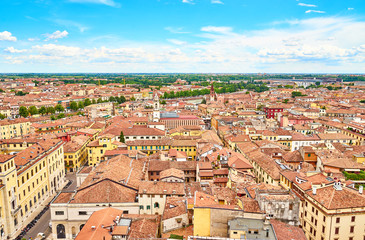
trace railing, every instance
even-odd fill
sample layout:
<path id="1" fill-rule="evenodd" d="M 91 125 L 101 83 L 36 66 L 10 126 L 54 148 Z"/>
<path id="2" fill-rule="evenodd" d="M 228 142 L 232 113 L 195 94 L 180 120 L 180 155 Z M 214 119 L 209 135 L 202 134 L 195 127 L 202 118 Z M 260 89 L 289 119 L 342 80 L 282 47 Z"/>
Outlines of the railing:
<path id="1" fill-rule="evenodd" d="M 14 215 L 21 209 L 21 207 L 19 204 L 15 209 L 11 210 L 11 214 Z"/>

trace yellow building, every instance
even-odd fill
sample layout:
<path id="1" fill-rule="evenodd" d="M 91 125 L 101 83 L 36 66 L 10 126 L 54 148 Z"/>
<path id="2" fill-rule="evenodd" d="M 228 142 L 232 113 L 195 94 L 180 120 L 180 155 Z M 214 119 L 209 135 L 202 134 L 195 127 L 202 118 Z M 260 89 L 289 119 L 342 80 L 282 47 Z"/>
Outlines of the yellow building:
<path id="1" fill-rule="evenodd" d="M 195 160 L 196 158 L 196 140 L 172 140 L 171 145 L 171 149 L 177 149 L 177 151 L 182 151 L 186 153 L 188 158 L 188 160 Z"/>
<path id="2" fill-rule="evenodd" d="M 363 193 L 359 193 L 356 189 L 349 188 L 345 186 L 340 182 L 336 182 L 331 184 L 323 186 L 319 185 L 317 186 L 312 184 L 312 189 L 300 192 L 304 199 L 300 207 L 301 225 L 306 235 L 307 239 L 318 240 L 330 239 L 339 240 L 360 240 L 364 239 L 365 205 L 365 197 Z"/>
<path id="3" fill-rule="evenodd" d="M 123 143 L 121 143 L 117 141 L 117 136 L 115 136 L 111 134 L 104 134 L 100 136 L 99 135 L 98 139 L 92 142 L 87 145 L 88 165 L 93 166 L 103 160 L 102 158 L 107 150 L 112 150 L 117 148 L 117 147 Z"/>
<path id="4" fill-rule="evenodd" d="M 40 140 L 34 139 L 3 139 L 5 140 L 0 140 L 0 153 L 3 154 L 14 153 L 19 152 L 38 142 Z"/>
<path id="5" fill-rule="evenodd" d="M 80 167 L 86 163 L 88 154 L 86 149 L 88 144 L 92 138 L 92 137 L 80 135 L 75 137 L 74 137 L 68 142 L 64 145 L 64 151 L 65 167 L 66 171 L 68 171 L 72 172 L 77 171 Z"/>
<path id="6" fill-rule="evenodd" d="M 8 139 L 16 137 L 19 137 L 31 133 L 31 124 L 29 120 L 22 118 L 18 118 L 20 119 L 8 120 L 1 120 L 0 123 L 0 139 Z"/>
<path id="7" fill-rule="evenodd" d="M 359 163 L 364 163 L 365 159 L 365 153 L 361 153 L 357 154 L 354 154 L 353 157 L 354 160 Z"/>
<path id="8" fill-rule="evenodd" d="M 351 144 L 349 145 L 362 145 L 365 141 L 365 136 L 363 134 L 354 132 L 350 130 L 346 129 L 342 129 L 342 134 L 344 134 L 345 135 L 353 138 L 357 140 L 354 141 L 349 143 Z"/>
<path id="9" fill-rule="evenodd" d="M 148 155 L 150 155 L 157 152 L 158 151 L 163 150 L 167 150 L 171 148 L 171 146 L 170 139 L 160 139 L 158 140 L 139 140 L 129 141 L 126 143 L 128 147 L 129 150 L 137 150 L 147 154 Z"/>
<path id="10" fill-rule="evenodd" d="M 40 208 L 46 199 L 54 194 L 64 186 L 64 174 L 65 176 L 63 157 L 63 142 L 60 140 L 43 140 L 33 145 L 14 155 L 0 155 L 0 170 L 1 208 L 1 217 L 4 221 L 1 229 L 5 237 L 14 238 L 20 229 L 25 228 L 24 223 L 31 215 L 35 211 Z"/>
<path id="11" fill-rule="evenodd" d="M 169 135 L 172 136 L 201 136 L 203 132 L 200 126 L 192 125 L 193 126 L 188 125 L 186 126 L 180 126 L 174 129 L 169 130 Z"/>

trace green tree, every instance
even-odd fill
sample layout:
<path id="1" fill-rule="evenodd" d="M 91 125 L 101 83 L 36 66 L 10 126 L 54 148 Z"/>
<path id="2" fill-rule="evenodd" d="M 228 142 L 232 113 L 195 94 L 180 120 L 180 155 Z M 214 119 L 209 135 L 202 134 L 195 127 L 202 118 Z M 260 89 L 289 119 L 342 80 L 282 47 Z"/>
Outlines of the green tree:
<path id="1" fill-rule="evenodd" d="M 57 119 L 60 119 L 65 118 L 65 114 L 64 113 L 60 113 L 57 117 Z"/>
<path id="2" fill-rule="evenodd" d="M 42 115 L 46 114 L 46 112 L 47 112 L 45 107 L 43 105 L 39 110 L 38 112 Z"/>
<path id="3" fill-rule="evenodd" d="M 78 109 L 83 109 L 84 107 L 84 102 L 83 101 L 79 101 L 78 104 Z"/>
<path id="4" fill-rule="evenodd" d="M 120 136 L 120 142 L 125 143 L 125 139 L 123 131 L 121 131 Z"/>
<path id="5" fill-rule="evenodd" d="M 56 120 L 56 117 L 53 115 L 51 115 L 50 118 L 52 120 Z"/>
<path id="6" fill-rule="evenodd" d="M 64 108 L 61 104 L 57 104 L 55 107 L 55 110 L 58 112 L 64 112 L 65 109 Z"/>
<path id="7" fill-rule="evenodd" d="M 204 97 L 201 103 L 202 104 L 206 104 L 207 103 L 205 98 Z"/>
<path id="8" fill-rule="evenodd" d="M 120 100 L 122 104 L 123 103 L 126 102 L 126 98 L 124 96 L 120 96 Z"/>
<path id="9" fill-rule="evenodd" d="M 365 98 L 364 100 L 360 100 L 360 103 L 365 103 Z"/>
<path id="10" fill-rule="evenodd" d="M 293 99 L 294 98 L 298 96 L 303 96 L 301 92 L 297 91 L 293 91 L 292 94 Z"/>
<path id="11" fill-rule="evenodd" d="M 32 115 L 34 115 L 38 114 L 38 110 L 35 106 L 31 106 L 28 108 L 28 112 Z"/>
<path id="12" fill-rule="evenodd" d="M 5 115 L 0 113 L 0 118 L 1 120 L 6 118 L 6 116 Z"/>
<path id="13" fill-rule="evenodd" d="M 53 107 L 47 107 L 46 110 L 47 114 L 54 114 L 55 112 L 55 108 Z"/>
<path id="14" fill-rule="evenodd" d="M 88 98 L 86 98 L 84 102 L 84 106 L 88 106 L 92 104 L 91 100 Z"/>
<path id="15" fill-rule="evenodd" d="M 162 105 L 166 105 L 166 103 L 167 105 L 166 100 L 162 100 L 161 103 Z"/>
<path id="16" fill-rule="evenodd" d="M 287 104 L 289 101 L 289 99 L 284 99 L 283 103 Z"/>
<path id="17" fill-rule="evenodd" d="M 26 107 L 22 106 L 19 108 L 19 115 L 25 118 L 26 117 L 29 115 L 28 109 Z"/>
<path id="18" fill-rule="evenodd" d="M 28 94 L 28 93 L 21 91 L 19 91 L 14 94 L 17 96 L 23 96 L 27 94 Z"/>
<path id="19" fill-rule="evenodd" d="M 70 109 L 74 111 L 76 111 L 78 108 L 78 104 L 74 101 L 73 100 L 70 104 Z"/>
<path id="20" fill-rule="evenodd" d="M 94 99 L 92 99 L 92 104 L 96 104 L 96 100 Z"/>
<path id="21" fill-rule="evenodd" d="M 110 96 L 109 98 L 109 102 L 115 102 L 116 100 L 117 99 L 113 96 Z"/>
<path id="22" fill-rule="evenodd" d="M 103 102 L 101 98 L 98 98 L 97 101 L 97 103 L 102 103 Z"/>
<path id="23" fill-rule="evenodd" d="M 129 100 L 133 101 L 137 100 L 133 97 Z"/>
<path id="24" fill-rule="evenodd" d="M 0 89 L 0 93 L 6 92 L 2 89 Z"/>

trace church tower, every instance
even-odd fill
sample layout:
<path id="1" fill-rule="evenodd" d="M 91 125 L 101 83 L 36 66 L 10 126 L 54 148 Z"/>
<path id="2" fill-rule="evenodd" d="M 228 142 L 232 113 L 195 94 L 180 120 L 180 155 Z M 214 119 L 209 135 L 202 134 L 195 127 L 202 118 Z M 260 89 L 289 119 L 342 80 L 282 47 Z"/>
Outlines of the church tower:
<path id="1" fill-rule="evenodd" d="M 159 122 L 160 118 L 160 105 L 159 98 L 156 92 L 153 99 L 154 103 L 153 104 L 153 122 Z"/>
<path id="2" fill-rule="evenodd" d="M 216 94 L 214 90 L 213 82 L 211 83 L 210 96 L 210 102 L 213 102 L 217 100 L 217 98 Z"/>

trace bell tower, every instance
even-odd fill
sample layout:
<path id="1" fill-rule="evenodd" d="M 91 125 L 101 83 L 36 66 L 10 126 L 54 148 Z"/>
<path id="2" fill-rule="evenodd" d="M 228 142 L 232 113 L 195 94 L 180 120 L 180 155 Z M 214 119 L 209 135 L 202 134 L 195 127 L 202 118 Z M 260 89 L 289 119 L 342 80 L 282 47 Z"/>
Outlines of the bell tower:
<path id="1" fill-rule="evenodd" d="M 159 122 L 160 118 L 160 105 L 159 98 L 156 92 L 153 99 L 153 122 Z"/>
<path id="2" fill-rule="evenodd" d="M 214 90 L 213 82 L 211 83 L 210 96 L 210 102 L 213 102 L 217 100 L 217 98 L 216 94 Z"/>

